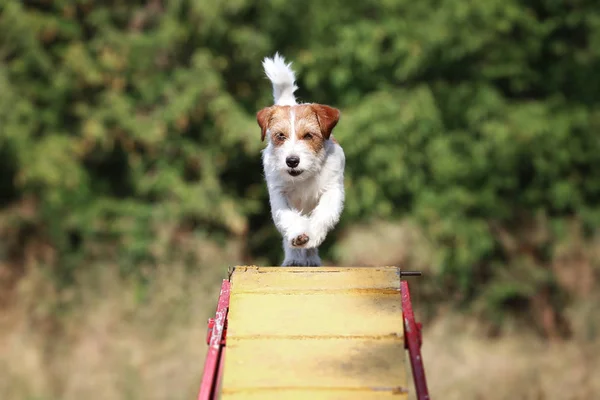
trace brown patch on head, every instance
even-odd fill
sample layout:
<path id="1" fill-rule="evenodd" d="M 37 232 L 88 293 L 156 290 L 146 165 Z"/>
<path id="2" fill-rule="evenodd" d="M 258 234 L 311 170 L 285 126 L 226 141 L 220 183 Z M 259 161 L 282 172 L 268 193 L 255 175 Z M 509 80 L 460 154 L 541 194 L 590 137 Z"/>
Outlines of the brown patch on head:
<path id="1" fill-rule="evenodd" d="M 261 141 L 264 141 L 267 129 L 268 129 L 269 122 L 271 118 L 274 111 L 274 106 L 270 107 L 268 107 L 264 108 L 259 111 L 258 112 L 256 116 L 258 125 L 260 126 L 261 130 Z"/>
<path id="2" fill-rule="evenodd" d="M 315 152 L 321 151 L 324 141 L 329 139 L 332 131 L 339 119 L 340 112 L 336 109 L 325 105 L 317 104 L 303 104 L 292 106 L 273 106 L 262 109 L 257 114 L 257 121 L 261 129 L 261 140 L 265 140 L 267 129 L 271 134 L 271 139 L 274 145 L 278 146 L 282 144 L 291 137 L 293 128 L 297 140 L 306 142 L 309 147 Z M 294 118 L 293 125 L 291 120 L 292 114 Z"/>
<path id="3" fill-rule="evenodd" d="M 303 141 L 311 148 L 314 153 L 318 152 L 323 148 L 325 137 L 320 125 L 317 115 L 314 110 L 312 105 L 299 105 L 294 107 L 295 121 L 294 120 L 295 135 L 298 141 Z"/>
<path id="4" fill-rule="evenodd" d="M 320 127 L 322 132 L 325 139 L 329 139 L 332 131 L 339 121 L 340 113 L 338 109 L 325 105 L 317 104 L 310 105 L 317 116 Z"/>
<path id="5" fill-rule="evenodd" d="M 295 129 L 297 140 L 304 140 L 314 152 L 320 151 L 323 147 L 324 141 L 329 139 L 332 131 L 339 119 L 339 110 L 325 105 L 315 104 L 309 104 L 305 105 L 300 105 L 295 107 Z"/>
<path id="6" fill-rule="evenodd" d="M 261 141 L 265 140 L 267 129 L 270 129 L 275 144 L 281 144 L 290 135 L 291 127 L 289 115 L 290 106 L 273 106 L 264 108 L 257 113 L 257 121 L 261 129 Z M 280 134 L 284 134 L 283 138 Z"/>

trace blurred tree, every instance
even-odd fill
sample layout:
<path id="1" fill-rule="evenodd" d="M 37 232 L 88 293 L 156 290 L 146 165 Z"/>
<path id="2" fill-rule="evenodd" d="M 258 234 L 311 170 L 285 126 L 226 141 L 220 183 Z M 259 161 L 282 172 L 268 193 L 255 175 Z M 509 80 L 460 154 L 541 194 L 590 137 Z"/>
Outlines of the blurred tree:
<path id="1" fill-rule="evenodd" d="M 280 261 L 279 237 L 272 227 L 260 165 L 260 141 L 254 113 L 271 102 L 271 90 L 261 70 L 261 58 L 279 51 L 293 63 L 299 77 L 299 99 L 332 104 L 344 112 L 336 134 L 347 154 L 347 205 L 340 229 L 371 218 L 414 218 L 421 222 L 437 249 L 436 284 L 443 293 L 459 293 L 464 305 L 483 298 L 492 312 L 517 307 L 550 309 L 556 314 L 544 328 L 548 333 L 560 331 L 561 290 L 549 266 L 553 248 L 565 223 L 575 217 L 591 235 L 600 221 L 600 142 L 595 134 L 600 124 L 600 4 L 590 0 L 565 2 L 500 0 L 482 2 L 397 0 L 349 2 L 339 0 L 292 2 L 282 0 L 138 1 L 47 1 L 3 2 L 0 18 L 0 205 L 4 207 L 1 236 L 25 239 L 2 241 L 2 253 L 18 261 L 31 231 L 51 244 L 57 255 L 42 262 L 51 264 L 58 283 L 68 283 L 73 271 L 99 259 L 115 259 L 135 273 L 138 265 L 157 261 L 151 248 L 162 225 L 175 223 L 179 229 L 225 240 L 233 236 L 246 237 L 249 257 L 274 264 Z M 334 235 L 326 244 L 326 254 L 333 255 Z"/>

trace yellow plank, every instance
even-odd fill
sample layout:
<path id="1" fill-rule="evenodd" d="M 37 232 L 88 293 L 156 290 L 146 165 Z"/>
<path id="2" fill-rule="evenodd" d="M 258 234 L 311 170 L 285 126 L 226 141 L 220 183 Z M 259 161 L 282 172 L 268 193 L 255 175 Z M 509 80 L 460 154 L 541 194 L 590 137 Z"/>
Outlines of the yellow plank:
<path id="1" fill-rule="evenodd" d="M 399 269 L 395 267 L 357 267 L 353 268 L 325 267 L 312 268 L 302 267 L 235 267 L 235 278 L 231 281 L 236 293 L 255 292 L 284 292 L 292 290 L 314 291 L 325 290 L 364 290 L 399 289 Z"/>
<path id="2" fill-rule="evenodd" d="M 231 292 L 222 394 L 222 399 L 365 399 L 406 398 L 406 369 L 398 269 L 394 267 L 365 268 L 313 267 L 236 267 L 231 277 Z"/>
<path id="3" fill-rule="evenodd" d="M 244 391 L 225 394 L 227 400 L 321 400 L 403 400 L 408 399 L 407 393 L 396 393 L 392 391 L 360 391 L 340 389 L 338 390 L 311 390 L 291 388 L 292 389 L 281 389 L 266 391 L 262 390 L 254 391 Z"/>
<path id="4" fill-rule="evenodd" d="M 333 293 L 321 292 L 314 294 L 298 294 L 291 292 L 284 295 L 270 294 L 237 294 L 233 291 L 230 300 L 229 322 L 227 336 L 229 338 L 266 335 L 271 336 L 361 336 L 365 335 L 378 336 L 402 335 L 403 320 L 400 295 L 397 291 L 382 291 L 380 292 L 357 293 L 351 292 Z"/>
<path id="5" fill-rule="evenodd" d="M 403 362 L 405 355 L 402 341 L 397 339 L 279 339 L 227 340 L 227 356 L 232 361 L 225 364 L 227 368 L 223 393 L 234 393 L 252 388 L 259 390 L 281 388 L 330 389 L 341 389 L 370 392 L 374 390 L 383 391 L 393 391 L 405 386 Z"/>

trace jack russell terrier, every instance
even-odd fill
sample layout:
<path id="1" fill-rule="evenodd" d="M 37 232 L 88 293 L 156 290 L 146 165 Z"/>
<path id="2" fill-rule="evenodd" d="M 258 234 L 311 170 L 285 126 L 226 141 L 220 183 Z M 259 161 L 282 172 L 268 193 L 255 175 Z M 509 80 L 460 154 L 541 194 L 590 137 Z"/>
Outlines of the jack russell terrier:
<path id="1" fill-rule="evenodd" d="M 297 103 L 294 94 L 296 88 L 294 71 L 278 53 L 272 58 L 265 58 L 263 62 L 264 71 L 272 84 L 274 104 L 257 112 L 257 122 L 261 129 L 261 141 L 267 140 L 267 147 L 261 152 L 266 182 L 270 199 L 271 214 L 276 227 L 283 237 L 284 260 L 281 266 L 321 266 L 318 250 L 328 233 L 338 222 L 343 209 L 345 196 L 344 181 L 345 155 L 342 148 L 332 136 L 332 131 L 338 122 L 340 115 L 339 109 L 316 103 Z"/>

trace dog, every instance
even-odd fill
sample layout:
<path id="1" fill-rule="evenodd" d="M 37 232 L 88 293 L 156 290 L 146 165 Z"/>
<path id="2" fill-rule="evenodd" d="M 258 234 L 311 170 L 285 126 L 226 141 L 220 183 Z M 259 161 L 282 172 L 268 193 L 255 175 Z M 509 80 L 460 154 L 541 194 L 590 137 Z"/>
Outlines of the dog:
<path id="1" fill-rule="evenodd" d="M 294 93 L 297 89 L 295 72 L 277 52 L 273 58 L 265 58 L 262 63 L 265 73 L 272 85 L 274 104 L 257 112 L 256 117 L 261 130 L 261 142 L 267 140 L 267 145 L 262 151 L 262 161 L 269 198 L 272 218 L 277 229 L 283 237 L 284 260 L 281 266 L 321 266 L 321 261 L 318 250 L 328 234 L 338 223 L 344 206 L 345 197 L 344 182 L 345 154 L 340 144 L 334 139 L 332 132 L 340 118 L 340 111 L 330 106 L 316 103 L 297 103 Z"/>

